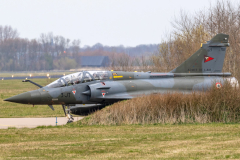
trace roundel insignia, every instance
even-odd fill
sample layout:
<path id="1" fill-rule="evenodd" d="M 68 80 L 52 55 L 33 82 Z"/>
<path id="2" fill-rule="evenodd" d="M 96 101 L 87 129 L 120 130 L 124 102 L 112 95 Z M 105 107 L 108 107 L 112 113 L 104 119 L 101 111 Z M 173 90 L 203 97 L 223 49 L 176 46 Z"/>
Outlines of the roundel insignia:
<path id="1" fill-rule="evenodd" d="M 222 86 L 220 82 L 217 82 L 216 84 L 216 88 L 221 88 Z"/>
<path id="2" fill-rule="evenodd" d="M 215 58 L 213 58 L 209 56 L 204 55 L 204 63 L 205 63 L 214 59 Z"/>
<path id="3" fill-rule="evenodd" d="M 77 90 L 73 90 L 72 92 L 75 96 L 76 91 Z"/>
<path id="4" fill-rule="evenodd" d="M 105 95 L 104 91 L 102 94 L 103 98 Z"/>

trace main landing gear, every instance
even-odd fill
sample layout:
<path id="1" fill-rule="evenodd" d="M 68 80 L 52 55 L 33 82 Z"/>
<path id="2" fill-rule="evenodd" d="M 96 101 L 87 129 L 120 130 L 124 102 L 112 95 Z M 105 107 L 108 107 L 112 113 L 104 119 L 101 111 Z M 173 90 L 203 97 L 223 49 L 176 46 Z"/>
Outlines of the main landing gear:
<path id="1" fill-rule="evenodd" d="M 62 105 L 65 115 L 68 119 L 67 123 L 69 123 L 73 122 L 74 119 L 70 112 L 70 106 L 69 105 Z M 67 106 L 67 110 L 66 107 Z"/>

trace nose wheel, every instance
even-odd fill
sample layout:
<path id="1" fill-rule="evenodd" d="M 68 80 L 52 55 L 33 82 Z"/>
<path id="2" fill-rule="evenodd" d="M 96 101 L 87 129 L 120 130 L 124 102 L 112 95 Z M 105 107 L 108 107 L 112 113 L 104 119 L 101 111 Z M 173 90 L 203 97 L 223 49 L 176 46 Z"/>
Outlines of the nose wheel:
<path id="1" fill-rule="evenodd" d="M 74 119 L 70 112 L 71 112 L 70 109 L 71 106 L 67 105 L 67 110 L 65 105 L 62 105 L 65 115 L 68 119 L 67 123 L 69 123 L 73 122 Z"/>

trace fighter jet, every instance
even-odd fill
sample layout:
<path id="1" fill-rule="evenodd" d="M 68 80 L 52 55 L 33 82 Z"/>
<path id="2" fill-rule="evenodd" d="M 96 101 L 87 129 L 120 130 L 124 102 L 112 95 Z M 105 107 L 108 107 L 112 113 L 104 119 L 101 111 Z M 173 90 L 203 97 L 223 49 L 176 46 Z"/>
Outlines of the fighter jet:
<path id="1" fill-rule="evenodd" d="M 233 85 L 238 85 L 238 81 L 233 77 L 231 77 L 231 73 L 222 73 L 223 64 L 225 56 L 226 49 L 229 45 L 228 40 L 230 35 L 222 34 L 218 34 L 206 43 L 201 45 L 200 49 L 178 67 L 167 73 L 138 72 L 110 71 L 84 71 L 71 74 L 60 78 L 44 87 L 29 80 L 26 80 L 38 86 L 39 89 L 27 92 L 5 99 L 7 101 L 18 103 L 37 105 L 47 105 L 54 111 L 53 105 L 62 105 L 64 111 L 68 118 L 68 122 L 70 122 L 74 119 L 70 113 L 71 106 L 74 106 L 78 104 L 97 104 L 108 105 L 122 100 L 126 100 L 145 95 L 170 92 L 179 92 L 190 93 L 194 91 L 205 91 L 213 86 L 214 82 L 216 88 L 221 88 L 227 80 Z"/>

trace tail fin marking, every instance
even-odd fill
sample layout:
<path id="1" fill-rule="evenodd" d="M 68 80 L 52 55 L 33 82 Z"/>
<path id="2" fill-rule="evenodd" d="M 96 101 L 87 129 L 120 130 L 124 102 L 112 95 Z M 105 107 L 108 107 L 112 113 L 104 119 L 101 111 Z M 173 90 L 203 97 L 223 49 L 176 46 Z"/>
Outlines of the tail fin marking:
<path id="1" fill-rule="evenodd" d="M 205 44 L 201 44 L 201 48 L 196 52 L 189 58 L 179 66 L 170 72 L 173 73 L 221 73 L 222 71 L 224 59 L 225 57 L 226 49 L 229 45 L 228 41 L 229 35 L 223 34 L 218 34 Z"/>

